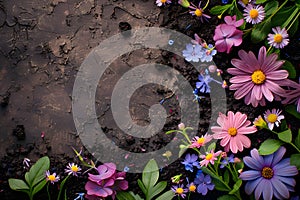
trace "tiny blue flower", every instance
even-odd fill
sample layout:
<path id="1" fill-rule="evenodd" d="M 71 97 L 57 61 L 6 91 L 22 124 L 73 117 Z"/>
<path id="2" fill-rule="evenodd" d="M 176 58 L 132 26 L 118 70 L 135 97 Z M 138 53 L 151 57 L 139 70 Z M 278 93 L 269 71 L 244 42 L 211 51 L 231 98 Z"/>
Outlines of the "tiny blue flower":
<path id="1" fill-rule="evenodd" d="M 198 168 L 199 169 L 200 169 L 200 165 L 198 159 L 197 161 L 198 157 L 196 154 L 187 154 L 183 162 L 180 162 L 185 165 L 185 169 L 188 171 L 189 171 L 193 172 L 193 168 L 194 166 Z"/>
<path id="2" fill-rule="evenodd" d="M 200 175 L 200 174 L 204 173 L 203 172 L 200 168 L 199 170 L 197 170 L 196 177 L 197 179 Z"/>
<path id="3" fill-rule="evenodd" d="M 173 40 L 169 40 L 168 43 L 169 45 L 173 45 L 174 43 L 174 41 Z"/>
<path id="4" fill-rule="evenodd" d="M 209 84 L 212 80 L 211 76 L 207 73 L 205 74 L 200 74 L 198 77 L 199 82 L 196 82 L 196 88 L 200 91 L 198 92 L 205 93 L 209 93 L 211 92 Z"/>
<path id="5" fill-rule="evenodd" d="M 212 182 L 211 179 L 212 178 L 208 175 L 204 175 L 202 172 L 194 181 L 195 184 L 198 185 L 197 188 L 197 192 L 203 195 L 206 195 L 208 191 L 209 190 L 213 190 L 215 186 Z"/>
<path id="6" fill-rule="evenodd" d="M 80 200 L 78 199 L 83 200 L 84 200 L 84 194 L 86 193 L 76 193 L 78 196 L 73 200 Z"/>
<path id="7" fill-rule="evenodd" d="M 232 163 L 234 163 L 234 156 L 232 153 L 229 157 L 225 157 L 221 162 L 220 168 L 224 168 L 227 164 Z"/>
<path id="8" fill-rule="evenodd" d="M 129 167 L 125 166 L 123 170 L 125 172 L 127 172 L 131 169 Z"/>
<path id="9" fill-rule="evenodd" d="M 222 0 L 223 5 L 224 4 L 228 4 L 229 0 Z"/>
<path id="10" fill-rule="evenodd" d="M 201 58 L 203 53 L 204 53 L 202 49 L 202 48 L 203 47 L 198 44 L 192 45 L 194 44 L 187 44 L 186 47 L 186 49 L 182 51 L 183 55 L 184 56 L 186 61 L 190 62 L 191 61 L 195 62 L 199 62 L 200 58 Z"/>
<path id="11" fill-rule="evenodd" d="M 202 62 L 211 62 L 214 55 L 216 55 L 217 51 L 213 49 L 213 45 L 211 44 L 210 44 L 206 47 L 208 48 L 203 48 L 203 53 L 201 59 L 200 57 L 201 61 Z"/>

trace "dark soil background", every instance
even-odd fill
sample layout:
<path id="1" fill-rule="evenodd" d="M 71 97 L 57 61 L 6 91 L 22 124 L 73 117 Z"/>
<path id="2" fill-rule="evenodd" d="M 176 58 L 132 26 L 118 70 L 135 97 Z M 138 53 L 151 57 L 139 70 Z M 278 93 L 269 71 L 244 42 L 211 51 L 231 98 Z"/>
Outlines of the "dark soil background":
<path id="1" fill-rule="evenodd" d="M 0 105 L 0 144 L 0 200 L 16 200 L 27 198 L 25 194 L 12 191 L 8 185 L 8 178 L 23 178 L 26 171 L 23 166 L 22 162 L 25 157 L 30 158 L 32 164 L 41 156 L 48 155 L 51 160 L 51 171 L 56 171 L 64 179 L 64 169 L 68 162 L 80 163 L 70 147 L 78 149 L 82 148 L 81 142 L 76 132 L 72 116 L 71 101 L 72 87 L 78 70 L 82 62 L 90 51 L 104 40 L 120 32 L 126 21 L 133 28 L 157 26 L 169 28 L 183 33 L 191 37 L 196 33 L 208 42 L 214 44 L 212 39 L 215 26 L 223 22 L 213 15 L 209 23 L 203 24 L 189 14 L 185 14 L 186 10 L 175 3 L 162 8 L 157 7 L 154 0 L 60 0 L 1 0 L 0 5 Z M 140 139 L 124 135 L 114 122 L 110 108 L 110 95 L 114 85 L 125 72 L 138 65 L 146 63 L 158 63 L 165 64 L 178 70 L 194 87 L 199 73 L 189 64 L 177 56 L 170 53 L 157 50 L 147 49 L 132 52 L 119 58 L 112 63 L 106 74 L 99 82 L 96 101 L 96 108 L 100 123 L 103 129 L 116 145 L 130 151 L 136 152 L 156 150 L 168 143 L 173 137 L 164 134 L 167 130 L 176 129 L 180 119 L 180 111 L 175 97 L 169 99 L 162 105 L 169 111 L 167 121 L 162 132 L 148 139 Z M 141 125 L 149 123 L 148 110 L 152 105 L 171 93 L 168 89 L 154 85 L 148 85 L 136 91 L 131 103 L 131 113 L 136 122 Z M 283 108 L 279 102 L 270 103 L 267 107 L 259 107 L 255 109 L 233 98 L 233 92 L 227 90 L 227 110 L 238 111 L 248 114 L 248 118 L 252 121 L 259 115 L 269 108 Z M 242 48 L 256 52 L 260 45 L 254 45 L 245 40 L 241 46 L 233 49 L 230 55 L 219 53 L 214 57 L 214 61 L 223 72 L 222 76 L 228 83 L 229 77 L 225 70 L 230 66 L 230 59 L 237 56 L 237 51 Z M 200 112 L 199 135 L 207 133 L 210 122 L 211 104 L 208 96 L 199 104 Z M 283 52 L 281 57 L 290 61 L 296 66 L 299 74 L 299 47 L 299 31 Z M 74 199 L 79 192 L 85 192 L 84 187 L 88 175 L 81 175 L 77 178 L 73 177 L 67 184 L 68 199 Z M 161 180 L 168 180 L 179 173 L 192 177 L 192 175 L 186 172 L 179 160 L 165 168 L 161 169 Z M 261 141 L 269 137 L 270 133 L 260 131 L 254 135 L 250 135 L 254 147 L 258 148 Z M 129 189 L 139 193 L 136 181 L 141 175 L 127 173 L 127 179 L 131 185 Z M 286 119 L 295 134 L 300 126 L 300 121 L 285 113 Z M 204 197 L 195 195 L 190 199 L 216 199 L 221 193 L 214 191 Z M 58 184 L 50 187 L 50 194 L 56 199 Z M 48 199 L 44 190 L 36 195 L 36 199 Z M 221 3 L 221 0 L 211 2 L 208 8 Z M 93 159 L 89 152 L 84 151 L 83 155 L 89 159 Z M 250 149 L 244 152 L 240 156 L 248 155 Z M 299 179 L 296 191 L 300 191 Z M 41 138 L 41 133 L 45 133 L 45 137 Z M 102 84 L 109 80 L 109 84 Z"/>

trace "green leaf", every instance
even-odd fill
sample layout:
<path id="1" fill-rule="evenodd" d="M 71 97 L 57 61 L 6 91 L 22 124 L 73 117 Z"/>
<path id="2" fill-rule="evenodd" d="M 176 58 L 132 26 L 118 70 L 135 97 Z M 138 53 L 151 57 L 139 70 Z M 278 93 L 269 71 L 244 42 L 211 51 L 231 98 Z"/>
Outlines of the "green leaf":
<path id="1" fill-rule="evenodd" d="M 271 22 L 272 20 L 272 27 L 280 26 L 281 27 L 293 12 L 296 8 L 296 6 L 292 6 L 288 7 L 284 7 L 281 9 L 273 16 Z"/>
<path id="2" fill-rule="evenodd" d="M 291 27 L 288 32 L 289 33 L 289 37 L 293 37 L 297 31 L 299 27 L 299 20 L 296 20 Z M 299 8 L 300 10 L 300 7 Z"/>
<path id="3" fill-rule="evenodd" d="M 142 175 L 142 180 L 146 189 L 148 190 L 155 185 L 158 180 L 159 176 L 159 169 L 157 164 L 155 160 L 153 159 L 151 159 L 147 164 L 144 169 Z"/>
<path id="4" fill-rule="evenodd" d="M 253 29 L 251 33 L 251 41 L 255 43 L 258 43 L 264 40 L 267 36 L 271 30 L 272 26 L 270 21 L 268 20 L 259 24 L 255 27 Z"/>
<path id="5" fill-rule="evenodd" d="M 300 169 L 300 154 L 292 154 L 290 158 L 290 165 L 292 165 L 296 166 L 299 171 Z"/>
<path id="6" fill-rule="evenodd" d="M 45 172 L 49 169 L 50 165 L 50 161 L 48 157 L 47 156 L 43 156 L 45 157 L 40 158 L 30 169 L 25 175 L 26 180 L 30 187 L 32 187 L 34 186 L 44 179 L 45 179 Z"/>
<path id="7" fill-rule="evenodd" d="M 40 182 L 35 186 L 34 187 L 32 192 L 32 196 L 33 196 L 37 193 L 42 189 L 43 189 L 47 182 L 47 181 L 45 178 L 44 180 Z"/>
<path id="8" fill-rule="evenodd" d="M 228 189 L 226 185 L 222 182 L 221 183 L 220 179 L 214 179 L 214 177 L 212 182 L 214 183 L 215 187 L 216 190 L 228 192 L 231 190 L 229 189 Z"/>
<path id="9" fill-rule="evenodd" d="M 228 193 L 230 194 L 234 194 L 238 191 L 242 184 L 242 180 L 240 179 L 234 184 L 233 189 Z"/>
<path id="10" fill-rule="evenodd" d="M 233 6 L 231 4 L 227 4 L 222 6 L 220 5 L 218 5 L 210 9 L 210 13 L 214 15 L 219 15 L 221 14 L 231 7 Z"/>
<path id="11" fill-rule="evenodd" d="M 298 131 L 298 134 L 296 138 L 295 139 L 295 144 L 299 149 L 300 147 L 300 128 Z"/>
<path id="12" fill-rule="evenodd" d="M 223 176 L 224 178 L 224 182 L 228 184 L 230 180 L 229 170 L 227 169 L 226 169 Z"/>
<path id="13" fill-rule="evenodd" d="M 258 4 L 262 4 L 266 2 L 268 0 L 256 0 L 256 2 L 254 3 Z"/>
<path id="14" fill-rule="evenodd" d="M 150 199 L 151 199 L 160 193 L 166 188 L 167 184 L 167 182 L 165 181 L 163 181 L 158 183 L 152 188 L 150 188 L 150 190 L 148 194 L 149 198 Z"/>
<path id="15" fill-rule="evenodd" d="M 216 143 L 214 142 L 212 142 L 208 147 L 206 151 L 207 152 L 211 152 L 211 150 L 215 150 L 216 147 Z"/>
<path id="16" fill-rule="evenodd" d="M 66 176 L 63 180 L 60 185 L 60 188 L 57 199 L 60 200 L 61 194 L 64 189 L 64 186 L 69 177 L 69 176 L 70 175 Z"/>
<path id="17" fill-rule="evenodd" d="M 236 196 L 232 195 L 224 195 L 222 196 L 217 198 L 217 200 L 238 200 L 238 198 Z"/>
<path id="18" fill-rule="evenodd" d="M 289 74 L 288 78 L 294 79 L 295 77 L 296 79 L 297 72 L 295 68 L 291 62 L 286 60 L 284 61 L 286 62 L 282 65 L 282 69 L 283 69 L 287 70 Z"/>
<path id="19" fill-rule="evenodd" d="M 118 194 L 116 196 L 118 200 L 135 200 L 135 199 L 129 192 L 125 192 L 121 191 L 116 193 Z"/>
<path id="20" fill-rule="evenodd" d="M 138 180 L 138 184 L 140 188 L 145 195 L 147 194 L 147 190 L 143 183 L 139 178 Z"/>
<path id="21" fill-rule="evenodd" d="M 278 138 L 282 141 L 288 143 L 290 143 L 292 140 L 292 133 L 290 129 L 287 130 L 279 133 L 278 134 Z"/>
<path id="22" fill-rule="evenodd" d="M 12 190 L 18 190 L 16 191 L 23 190 L 29 190 L 29 188 L 27 184 L 22 180 L 20 179 L 16 179 L 10 178 L 9 180 L 8 178 L 9 185 Z"/>
<path id="23" fill-rule="evenodd" d="M 267 3 L 264 8 L 265 10 L 265 15 L 268 16 L 272 14 L 273 14 L 273 12 L 277 10 L 278 6 L 278 2 L 276 1 L 271 1 Z"/>
<path id="24" fill-rule="evenodd" d="M 300 119 L 300 113 L 297 112 L 297 110 L 296 105 L 288 105 L 285 107 L 285 111 L 297 118 Z"/>
<path id="25" fill-rule="evenodd" d="M 268 139 L 264 141 L 259 148 L 259 150 L 258 150 L 260 155 L 268 155 L 273 153 L 279 149 L 279 147 L 284 143 L 278 140 L 272 139 Z"/>
<path id="26" fill-rule="evenodd" d="M 156 200 L 172 200 L 174 196 L 174 192 L 170 190 L 166 192 L 156 198 Z"/>

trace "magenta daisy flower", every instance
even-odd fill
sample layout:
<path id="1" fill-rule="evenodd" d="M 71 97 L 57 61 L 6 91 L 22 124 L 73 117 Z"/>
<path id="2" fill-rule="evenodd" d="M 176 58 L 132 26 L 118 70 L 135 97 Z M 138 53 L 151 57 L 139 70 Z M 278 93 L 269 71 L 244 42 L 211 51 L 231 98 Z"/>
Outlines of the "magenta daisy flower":
<path id="1" fill-rule="evenodd" d="M 191 143 L 190 148 L 199 148 L 203 146 L 210 141 L 211 141 L 212 137 L 213 136 L 209 135 L 206 133 L 205 135 L 200 137 L 196 136 L 191 140 L 192 144 Z"/>
<path id="2" fill-rule="evenodd" d="M 264 117 L 267 123 L 270 130 L 273 130 L 274 126 L 274 124 L 278 127 L 281 120 L 285 118 L 284 117 L 283 115 L 280 115 L 282 111 L 278 109 L 277 110 L 275 109 L 270 110 L 272 111 L 268 110 L 264 113 Z"/>
<path id="3" fill-rule="evenodd" d="M 242 152 L 244 147 L 248 148 L 251 146 L 251 142 L 249 138 L 244 135 L 247 134 L 251 134 L 256 132 L 257 128 L 254 126 L 250 126 L 251 122 L 247 119 L 247 115 L 238 112 L 235 114 L 231 111 L 229 111 L 227 116 L 221 113 L 220 113 L 218 118 L 217 119 L 217 123 L 221 126 L 212 126 L 211 129 L 215 134 L 212 136 L 216 139 L 221 139 L 220 145 L 223 146 L 225 151 L 228 152 L 230 149 L 233 153 L 237 153 L 239 151 L 241 151 Z"/>
<path id="4" fill-rule="evenodd" d="M 204 160 L 200 161 L 200 166 L 203 167 L 201 166 L 206 166 L 207 168 L 207 166 L 210 162 L 213 166 L 215 160 L 217 160 L 217 158 L 222 152 L 223 151 L 219 151 L 215 153 L 214 154 L 214 150 L 210 150 L 212 151 L 208 153 L 207 151 L 206 155 L 200 155 L 200 159 L 201 158 Z"/>
<path id="5" fill-rule="evenodd" d="M 263 20 L 265 16 L 265 12 L 263 7 L 258 5 L 256 6 L 251 5 L 253 4 L 248 4 L 246 8 L 244 10 L 245 13 L 243 14 L 246 21 L 246 22 L 254 24 L 258 24 L 259 23 Z"/>
<path id="6" fill-rule="evenodd" d="M 281 29 L 280 27 L 271 28 L 273 29 L 274 34 L 268 34 L 268 44 L 276 48 L 282 48 L 288 45 L 289 41 L 288 36 L 289 36 L 285 28 Z"/>
<path id="7" fill-rule="evenodd" d="M 274 99 L 274 95 L 277 99 L 281 99 L 279 97 L 285 95 L 285 90 L 279 86 L 286 86 L 286 81 L 289 73 L 285 70 L 278 70 L 282 65 L 285 61 L 276 61 L 279 56 L 275 53 L 267 56 L 265 47 L 261 47 L 258 56 L 257 60 L 255 56 L 251 51 L 247 54 L 243 49 L 238 52 L 240 59 L 232 59 L 231 64 L 237 68 L 230 68 L 226 71 L 235 76 L 229 80 L 233 84 L 229 87 L 231 91 L 232 90 L 236 90 L 234 97 L 237 99 L 246 98 L 244 100 L 247 105 L 252 104 L 252 106 L 257 107 L 258 103 L 263 106 L 266 106 L 265 98 L 271 103 Z"/>

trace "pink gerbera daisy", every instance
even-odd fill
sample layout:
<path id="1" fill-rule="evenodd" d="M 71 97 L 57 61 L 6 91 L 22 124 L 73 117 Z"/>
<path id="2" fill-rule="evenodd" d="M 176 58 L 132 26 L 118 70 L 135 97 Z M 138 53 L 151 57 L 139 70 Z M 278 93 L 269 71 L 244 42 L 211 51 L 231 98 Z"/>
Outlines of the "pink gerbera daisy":
<path id="1" fill-rule="evenodd" d="M 286 81 L 289 73 L 285 70 L 277 70 L 282 66 L 285 61 L 276 61 L 278 57 L 278 54 L 274 53 L 268 56 L 267 56 L 265 47 L 261 47 L 258 56 L 258 60 L 255 56 L 251 51 L 247 54 L 243 49 L 238 52 L 240 59 L 232 59 L 231 64 L 237 68 L 230 68 L 226 71 L 235 76 L 229 80 L 233 84 L 229 87 L 231 91 L 232 90 L 236 90 L 234 97 L 237 99 L 246 98 L 244 100 L 247 105 L 252 104 L 252 106 L 257 107 L 258 103 L 263 106 L 266 106 L 265 98 L 271 103 L 275 98 L 280 99 L 280 96 L 285 96 L 285 90 L 279 86 L 285 86 L 287 85 Z"/>
<path id="2" fill-rule="evenodd" d="M 257 131 L 256 127 L 254 126 L 250 126 L 251 122 L 247 119 L 247 115 L 238 112 L 235 114 L 231 111 L 229 111 L 227 116 L 221 113 L 219 113 L 219 117 L 217 119 L 217 123 L 221 126 L 212 126 L 211 129 L 215 134 L 212 136 L 216 139 L 221 139 L 220 145 L 223 146 L 225 151 L 228 152 L 230 149 L 233 153 L 237 153 L 239 151 L 243 151 L 243 147 L 249 148 L 251 144 L 251 142 L 249 138 L 244 135 L 247 134 L 251 134 Z"/>
<path id="3" fill-rule="evenodd" d="M 213 166 L 215 160 L 217 160 L 217 158 L 222 152 L 223 151 L 219 151 L 215 153 L 214 154 L 214 150 L 210 150 L 212 151 L 208 153 L 207 151 L 206 155 L 200 155 L 200 159 L 201 158 L 204 160 L 200 161 L 200 166 L 203 167 L 201 166 L 206 166 L 207 168 L 207 166 L 210 162 Z"/>
<path id="4" fill-rule="evenodd" d="M 213 136 L 209 135 L 206 133 L 205 135 L 200 137 L 196 136 L 193 138 L 191 142 L 193 143 L 190 146 L 190 148 L 199 148 L 203 146 L 210 141 L 211 141 L 212 137 Z"/>

